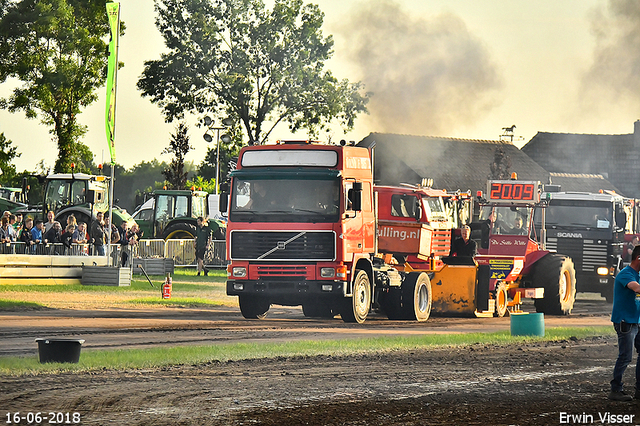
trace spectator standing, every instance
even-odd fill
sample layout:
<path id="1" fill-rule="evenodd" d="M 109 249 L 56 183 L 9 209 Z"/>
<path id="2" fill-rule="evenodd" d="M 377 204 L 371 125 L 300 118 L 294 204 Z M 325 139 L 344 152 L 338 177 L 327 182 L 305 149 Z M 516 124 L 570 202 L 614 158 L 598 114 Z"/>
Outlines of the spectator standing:
<path id="1" fill-rule="evenodd" d="M 9 232 L 13 237 L 13 242 L 17 241 L 18 237 L 18 230 L 15 229 L 16 217 L 16 215 L 12 214 L 9 217 L 9 226 L 10 224 Z"/>
<path id="2" fill-rule="evenodd" d="M 10 243 L 15 242 L 15 232 L 9 223 L 9 219 L 3 216 L 1 219 L 0 234 L 0 243 Z"/>
<path id="3" fill-rule="evenodd" d="M 67 225 L 64 232 L 61 234 L 61 238 L 60 238 L 62 243 L 67 250 L 70 250 L 72 245 L 72 237 L 75 230 L 73 225 Z"/>
<path id="4" fill-rule="evenodd" d="M 121 248 L 121 266 L 123 267 L 127 266 L 127 262 L 129 257 L 128 248 L 129 244 L 128 231 L 128 223 L 124 219 L 118 228 L 120 248 Z"/>
<path id="5" fill-rule="evenodd" d="M 611 382 L 611 391 L 609 395 L 609 400 L 620 401 L 632 401 L 634 397 L 625 393 L 623 389 L 623 375 L 633 357 L 634 345 L 637 351 L 640 351 L 640 335 L 638 331 L 638 324 L 640 320 L 640 244 L 633 249 L 631 263 L 620 271 L 617 275 L 614 282 L 613 304 L 611 320 L 618 337 L 618 357 L 616 361 Z M 640 362 L 637 361 L 635 375 L 635 399 L 640 399 Z"/>
<path id="6" fill-rule="evenodd" d="M 44 227 L 44 232 L 45 234 L 53 227 L 55 215 L 53 211 L 49 211 L 47 214 L 47 222 L 45 222 Z"/>
<path id="7" fill-rule="evenodd" d="M 61 243 L 62 229 L 61 224 L 57 221 L 53 221 L 49 230 L 44 232 L 43 238 L 44 244 L 54 244 Z"/>
<path id="8" fill-rule="evenodd" d="M 99 256 L 105 256 L 105 231 L 104 227 L 103 214 L 102 212 L 97 212 L 95 220 L 91 222 L 89 231 L 89 235 Z"/>
<path id="9" fill-rule="evenodd" d="M 636 247 L 634 246 L 640 245 L 640 241 L 637 235 L 632 236 L 632 240 L 627 243 L 625 249 L 623 260 L 626 262 L 630 262 L 633 249 Z"/>
<path id="10" fill-rule="evenodd" d="M 16 220 L 13 224 L 14 230 L 18 233 L 22 230 L 23 226 L 23 216 L 21 213 L 17 213 L 16 216 Z M 19 234 L 18 237 L 19 239 Z"/>
<path id="11" fill-rule="evenodd" d="M 86 223 L 82 222 L 79 222 L 73 233 L 72 238 L 72 242 L 75 244 L 86 244 L 88 241 L 86 229 Z"/>
<path id="12" fill-rule="evenodd" d="M 211 238 L 211 230 L 203 217 L 198 217 L 197 220 L 196 234 L 194 244 L 198 264 L 197 269 L 197 275 L 200 276 L 201 271 L 204 271 L 204 275 L 207 276 L 209 271 L 204 267 L 204 259 L 206 251 L 209 246 Z"/>
<path id="13" fill-rule="evenodd" d="M 72 214 L 70 214 L 67 218 L 67 225 L 73 225 L 75 230 L 76 227 L 77 229 L 77 222 L 75 216 Z"/>
<path id="14" fill-rule="evenodd" d="M 25 244 L 25 253 L 32 253 L 32 247 L 34 246 L 34 242 L 32 236 L 33 220 L 30 216 L 25 219 L 24 225 L 20 232 L 19 240 Z"/>
<path id="15" fill-rule="evenodd" d="M 31 230 L 32 238 L 35 244 L 41 244 L 43 239 L 43 231 L 42 233 L 44 226 L 43 221 L 39 219 L 35 221 L 35 225 L 34 226 Z"/>
<path id="16" fill-rule="evenodd" d="M 62 228 L 61 224 L 57 221 L 53 221 L 51 228 L 43 233 L 43 242 L 46 244 L 53 244 L 53 252 L 56 254 L 64 254 L 63 248 L 60 244 L 62 241 Z"/>
<path id="17" fill-rule="evenodd" d="M 15 242 L 15 232 L 12 227 L 9 223 L 9 221 L 6 217 L 2 217 L 0 227 L 0 243 L 2 243 L 2 248 L 0 252 L 4 254 L 9 254 L 13 253 L 13 248 L 11 243 Z"/>
<path id="18" fill-rule="evenodd" d="M 130 245 L 134 245 L 138 243 L 139 241 L 143 236 L 143 232 L 136 223 L 134 223 L 128 233 L 128 236 Z"/>

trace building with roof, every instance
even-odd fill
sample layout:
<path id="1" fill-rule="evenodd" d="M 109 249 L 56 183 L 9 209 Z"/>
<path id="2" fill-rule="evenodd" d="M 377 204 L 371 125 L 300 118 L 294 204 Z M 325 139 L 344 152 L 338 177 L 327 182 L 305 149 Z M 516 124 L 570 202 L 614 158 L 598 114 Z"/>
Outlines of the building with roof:
<path id="1" fill-rule="evenodd" d="M 557 133 L 539 132 L 526 144 L 522 147 L 522 151 L 544 168 L 550 172 L 562 174 L 595 174 L 600 175 L 611 183 L 624 196 L 636 198 L 640 198 L 640 119 L 634 123 L 634 130 L 633 134 L 609 135 Z M 578 189 L 584 191 L 587 189 Z"/>
<path id="2" fill-rule="evenodd" d="M 474 193 L 478 190 L 486 191 L 487 181 L 491 175 L 491 165 L 495 162 L 496 150 L 502 150 L 506 161 L 511 163 L 509 172 L 517 172 L 519 179 L 540 181 L 546 184 L 549 180 L 549 173 L 509 141 L 492 141 L 377 133 L 371 133 L 357 145 L 369 147 L 375 144 L 374 155 L 374 179 L 377 184 L 396 185 L 403 183 L 419 183 L 422 178 L 434 178 L 434 187 L 449 190 L 470 190 Z"/>

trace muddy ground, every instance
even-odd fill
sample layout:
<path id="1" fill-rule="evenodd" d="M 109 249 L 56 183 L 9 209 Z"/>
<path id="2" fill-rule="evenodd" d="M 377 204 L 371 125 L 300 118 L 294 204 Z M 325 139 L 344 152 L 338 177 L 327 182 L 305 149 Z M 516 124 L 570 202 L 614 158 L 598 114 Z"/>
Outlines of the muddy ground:
<path id="1" fill-rule="evenodd" d="M 477 344 L 472 346 L 420 350 L 373 355 L 301 357 L 188 365 L 142 370 L 53 374 L 13 377 L 0 375 L 0 422 L 7 424 L 7 412 L 80 413 L 81 424 L 90 425 L 416 425 L 499 425 L 640 424 L 640 403 L 617 403 L 606 400 L 617 347 L 613 336 L 548 343 L 531 343 L 516 347 Z M 33 338 L 40 334 L 87 338 L 86 350 L 122 347 L 150 347 L 161 345 L 283 339 L 357 338 L 366 336 L 508 330 L 509 318 L 459 319 L 433 318 L 425 323 L 393 322 L 374 316 L 363 325 L 344 324 L 339 319 L 322 321 L 305 319 L 299 309 L 275 308 L 267 321 L 245 321 L 233 307 L 205 310 L 172 309 L 127 311 L 53 310 L 0 313 L 0 356 L 23 355 L 37 351 Z M 611 306 L 600 299 L 581 299 L 577 303 L 574 316 L 545 318 L 547 327 L 560 326 L 576 327 L 606 325 Z M 634 362 L 627 372 L 625 382 L 631 386 Z"/>
<path id="2" fill-rule="evenodd" d="M 567 422 L 568 415 L 586 415 L 585 419 L 601 425 L 600 418 L 611 412 L 620 421 L 606 424 L 640 424 L 640 403 L 614 403 L 606 399 L 611 372 L 617 349 L 614 338 L 600 337 L 553 343 L 527 344 L 517 348 L 478 344 L 467 347 L 423 350 L 377 355 L 334 357 L 328 356 L 289 358 L 189 365 L 158 369 L 55 374 L 21 377 L 0 377 L 0 408 L 4 417 L 6 412 L 80 412 L 81 424 L 172 425 L 177 424 L 222 425 L 536 425 L 589 424 L 589 421 Z M 625 379 L 631 384 L 631 368 Z"/>

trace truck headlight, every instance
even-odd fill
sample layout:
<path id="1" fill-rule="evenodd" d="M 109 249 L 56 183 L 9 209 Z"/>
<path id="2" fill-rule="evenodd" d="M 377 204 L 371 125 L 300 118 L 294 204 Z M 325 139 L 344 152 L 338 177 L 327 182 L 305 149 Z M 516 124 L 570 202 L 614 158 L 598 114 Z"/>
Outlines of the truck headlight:
<path id="1" fill-rule="evenodd" d="M 321 277 L 326 278 L 330 278 L 335 276 L 335 269 L 333 268 L 328 267 L 324 267 L 320 269 L 320 273 Z"/>
<path id="2" fill-rule="evenodd" d="M 609 271 L 607 267 L 598 267 L 597 270 L 597 274 L 600 275 L 605 276 L 609 274 Z"/>
<path id="3" fill-rule="evenodd" d="M 245 267 L 233 267 L 232 273 L 233 275 L 233 277 L 240 277 L 240 278 L 248 276 L 247 275 L 247 271 Z"/>

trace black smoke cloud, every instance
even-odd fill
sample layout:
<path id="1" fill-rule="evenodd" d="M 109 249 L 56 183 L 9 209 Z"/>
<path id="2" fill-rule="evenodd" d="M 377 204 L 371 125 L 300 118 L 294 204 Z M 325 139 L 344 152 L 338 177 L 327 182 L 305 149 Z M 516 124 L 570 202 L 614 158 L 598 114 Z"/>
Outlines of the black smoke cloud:
<path id="1" fill-rule="evenodd" d="M 595 39 L 595 45 L 592 64 L 582 77 L 580 92 L 583 110 L 593 113 L 598 112 L 602 114 L 604 119 L 613 113 L 629 115 L 629 119 L 637 118 L 640 113 L 640 2 L 636 0 L 610 0 L 605 8 L 599 8 L 594 10 L 591 15 L 591 29 Z"/>
<path id="2" fill-rule="evenodd" d="M 502 86 L 502 77 L 488 50 L 479 39 L 473 36 L 459 17 L 447 13 L 427 18 L 416 17 L 391 0 L 375 0 L 361 3 L 352 9 L 340 31 L 342 36 L 346 39 L 345 46 L 349 59 L 357 69 L 367 90 L 373 93 L 369 106 L 372 131 L 432 135 L 451 135 L 453 128 L 471 126 L 499 102 L 498 94 Z"/>

